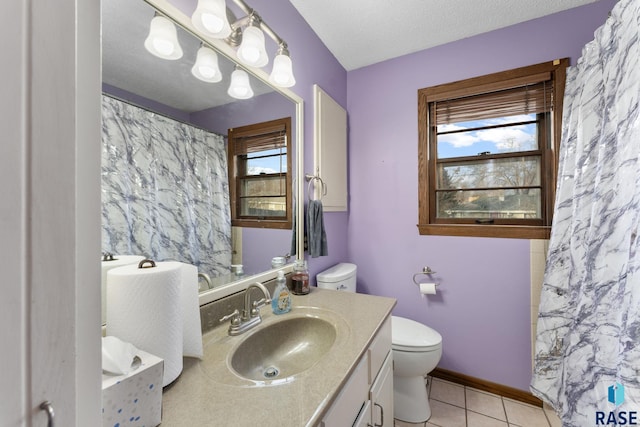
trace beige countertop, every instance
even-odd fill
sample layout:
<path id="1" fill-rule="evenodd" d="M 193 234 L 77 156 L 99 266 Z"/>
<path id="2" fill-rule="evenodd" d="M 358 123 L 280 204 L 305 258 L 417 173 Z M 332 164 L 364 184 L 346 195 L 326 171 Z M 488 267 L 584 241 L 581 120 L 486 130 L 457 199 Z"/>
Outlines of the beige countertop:
<path id="1" fill-rule="evenodd" d="M 371 342 L 374 336 L 395 305 L 395 299 L 368 295 L 312 288 L 311 294 L 304 296 L 293 296 L 293 307 L 290 313 L 277 316 L 272 313 L 269 305 L 261 309 L 263 320 L 262 324 L 240 336 L 232 337 L 227 334 L 228 323 L 203 334 L 204 360 L 185 358 L 183 371 L 179 378 L 163 391 L 163 409 L 162 426 L 296 426 L 314 426 L 318 424 Z M 337 331 L 337 336 L 332 348 L 312 367 L 292 378 L 257 383 L 244 379 L 231 372 L 228 366 L 228 355 L 246 337 L 263 327 L 282 319 L 303 316 L 320 317 L 333 323 Z"/>

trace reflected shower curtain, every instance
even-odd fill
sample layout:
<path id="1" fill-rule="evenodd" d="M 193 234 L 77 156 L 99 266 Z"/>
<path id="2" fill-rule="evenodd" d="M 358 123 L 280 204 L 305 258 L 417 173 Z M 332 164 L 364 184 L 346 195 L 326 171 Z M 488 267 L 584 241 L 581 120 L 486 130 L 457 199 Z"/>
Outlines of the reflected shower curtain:
<path id="1" fill-rule="evenodd" d="M 609 421 L 623 411 L 640 411 L 640 240 L 638 235 L 640 223 L 640 126 L 639 113 L 640 75 L 640 0 L 621 0 L 614 8 L 607 22 L 596 31 L 594 40 L 586 45 L 576 65 L 568 70 L 564 107 L 556 205 L 539 311 L 534 371 L 531 389 L 536 395 L 554 407 L 561 417 L 563 426 L 581 427 L 598 425 L 598 418 Z"/>
<path id="2" fill-rule="evenodd" d="M 223 137 L 131 105 L 107 96 L 102 97 L 102 251 L 117 254 L 131 254 L 147 256 L 157 261 L 178 260 L 196 265 L 200 271 L 213 277 L 229 273 L 231 261 L 231 228 L 226 150 Z"/>

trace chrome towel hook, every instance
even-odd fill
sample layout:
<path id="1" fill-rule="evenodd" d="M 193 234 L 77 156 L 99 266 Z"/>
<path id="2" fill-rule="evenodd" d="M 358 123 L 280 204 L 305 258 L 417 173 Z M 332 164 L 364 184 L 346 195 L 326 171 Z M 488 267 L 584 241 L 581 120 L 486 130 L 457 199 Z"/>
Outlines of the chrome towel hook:
<path id="1" fill-rule="evenodd" d="M 311 201 L 312 199 L 312 185 L 315 181 L 319 181 L 319 182 L 321 186 L 322 190 L 320 193 L 320 198 L 317 200 L 322 200 L 322 197 L 326 195 L 327 193 L 327 187 L 325 183 L 319 175 L 316 175 L 306 174 L 305 179 L 309 182 L 307 191 L 308 195 L 308 200 Z"/>

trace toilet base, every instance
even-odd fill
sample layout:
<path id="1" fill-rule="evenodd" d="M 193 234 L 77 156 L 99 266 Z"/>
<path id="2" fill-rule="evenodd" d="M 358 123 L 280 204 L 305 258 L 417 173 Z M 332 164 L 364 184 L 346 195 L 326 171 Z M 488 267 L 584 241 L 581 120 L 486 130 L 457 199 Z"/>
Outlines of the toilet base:
<path id="1" fill-rule="evenodd" d="M 394 418 L 404 422 L 415 423 L 422 423 L 427 421 L 431 416 L 431 410 L 428 399 L 427 390 L 423 376 L 409 377 L 402 377 L 394 376 Z"/>

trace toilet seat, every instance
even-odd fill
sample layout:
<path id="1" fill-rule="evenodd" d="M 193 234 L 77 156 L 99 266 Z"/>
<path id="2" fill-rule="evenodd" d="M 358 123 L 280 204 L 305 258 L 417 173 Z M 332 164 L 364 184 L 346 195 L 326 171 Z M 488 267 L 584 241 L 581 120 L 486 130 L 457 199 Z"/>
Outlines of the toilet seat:
<path id="1" fill-rule="evenodd" d="M 392 316 L 392 350 L 411 352 L 426 352 L 435 351 L 441 348 L 442 344 L 442 336 L 436 331 L 425 325 L 407 318 L 396 316 Z"/>

